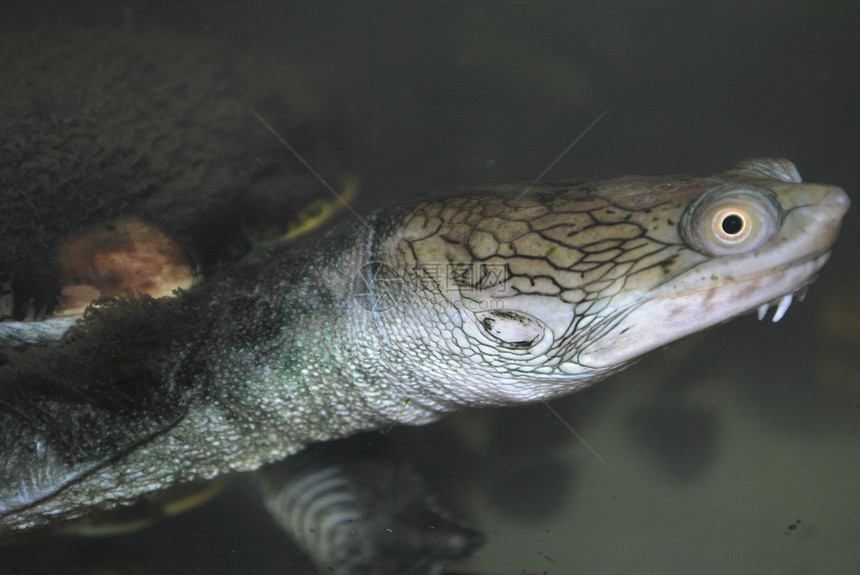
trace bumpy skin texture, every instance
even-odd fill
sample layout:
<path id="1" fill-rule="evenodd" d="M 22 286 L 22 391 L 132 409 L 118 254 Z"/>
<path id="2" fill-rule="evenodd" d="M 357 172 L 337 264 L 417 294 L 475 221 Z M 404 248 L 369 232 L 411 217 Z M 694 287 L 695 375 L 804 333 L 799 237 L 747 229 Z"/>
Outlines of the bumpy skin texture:
<path id="1" fill-rule="evenodd" d="M 282 458 L 311 443 L 401 423 L 425 423 L 462 407 L 533 402 L 569 393 L 600 380 L 657 347 L 789 294 L 807 284 L 826 259 L 849 201 L 842 190 L 800 182 L 793 165 L 783 160 L 760 160 L 718 176 L 695 178 L 629 178 L 581 184 L 495 184 L 394 206 L 321 239 L 309 237 L 303 246 L 287 247 L 212 279 L 208 286 L 171 301 L 121 301 L 99 308 L 56 349 L 10 353 L 0 376 L 0 523 L 4 529 L 24 528 L 110 506 L 176 483 L 236 470 L 251 470 Z M 733 230 L 728 240 L 716 240 L 712 228 Z M 741 218 L 749 234 L 741 238 L 734 218 Z"/>

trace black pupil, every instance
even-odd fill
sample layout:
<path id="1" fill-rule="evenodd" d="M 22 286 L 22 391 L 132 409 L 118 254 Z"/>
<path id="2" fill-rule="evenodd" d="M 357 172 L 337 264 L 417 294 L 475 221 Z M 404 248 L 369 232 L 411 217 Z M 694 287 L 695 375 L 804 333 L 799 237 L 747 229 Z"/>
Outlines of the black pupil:
<path id="1" fill-rule="evenodd" d="M 736 214 L 732 214 L 727 216 L 722 220 L 721 227 L 726 234 L 733 235 L 738 234 L 743 228 L 744 223 L 742 218 Z"/>

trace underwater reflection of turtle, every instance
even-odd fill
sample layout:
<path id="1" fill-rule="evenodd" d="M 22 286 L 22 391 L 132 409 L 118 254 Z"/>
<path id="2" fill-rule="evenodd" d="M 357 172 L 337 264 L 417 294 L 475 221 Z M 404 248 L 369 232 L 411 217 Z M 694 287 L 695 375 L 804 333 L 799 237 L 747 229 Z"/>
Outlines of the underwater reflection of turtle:
<path id="1" fill-rule="evenodd" d="M 22 290 L 33 260 L 22 256 L 9 260 L 13 318 L 38 322 L 6 322 L 4 339 L 10 348 L 0 369 L 0 531 L 23 532 L 117 508 L 181 484 L 259 470 L 258 483 L 275 518 L 324 568 L 343 573 L 438 573 L 444 561 L 471 553 L 481 537 L 449 520 L 399 463 L 352 464 L 342 444 L 317 444 L 401 424 L 425 424 L 467 407 L 534 403 L 571 393 L 601 380 L 670 342 L 756 309 L 764 316 L 772 304 L 778 321 L 827 260 L 849 200 L 834 186 L 803 183 L 793 163 L 782 159 L 755 159 L 711 176 L 631 177 L 579 183 L 508 182 L 485 184 L 387 206 L 321 235 L 309 235 L 233 266 L 232 247 L 251 235 L 236 230 L 234 218 L 244 218 L 250 230 L 267 227 L 247 217 L 254 205 L 277 214 L 268 198 L 287 170 L 266 168 L 268 157 L 221 148 L 221 139 L 252 149 L 256 140 L 235 103 L 209 102 L 209 95 L 229 93 L 217 72 L 205 76 L 217 85 L 205 90 L 139 55 L 104 90 L 149 71 L 155 110 L 103 103 L 81 118 L 70 112 L 47 139 L 19 136 L 20 157 L 3 172 L 15 175 L 13 191 L 35 179 L 37 187 L 15 192 L 25 208 L 62 173 L 64 160 L 86 157 L 85 177 L 104 172 L 105 181 L 63 184 L 101 206 L 103 192 L 127 186 L 147 201 L 127 201 L 113 214 L 92 214 L 95 224 L 133 215 L 149 221 L 199 262 L 207 281 L 172 299 L 142 295 L 100 300 L 64 335 L 45 328 L 54 303 Z M 128 119 L 119 130 L 131 149 L 112 157 L 117 142 L 64 153 L 40 175 L 40 162 L 56 157 L 27 151 L 28 142 L 86 145 L 103 114 Z M 183 114 L 163 112 L 173 99 L 159 91 L 157 78 L 180 83 L 167 93 L 194 94 Z M 228 214 L 195 234 L 178 224 L 199 205 L 206 214 Z M 174 118 L 180 138 L 167 154 L 161 150 L 176 138 L 170 128 L 151 138 L 146 123 L 157 115 Z M 197 117 L 203 107 L 217 112 L 221 105 L 234 110 L 235 124 L 224 127 Z M 60 109 L 63 95 L 37 89 L 31 96 L 37 110 Z M 74 294 L 105 291 L 85 273 L 73 272 Z M 189 199 L 197 188 L 226 189 L 231 200 Z M 174 154 L 202 137 L 205 150 L 174 165 Z M 205 240 L 223 225 L 236 233 L 213 251 Z M 177 186 L 191 194 L 183 200 L 148 193 Z M 98 63 L 109 40 L 97 35 L 96 49 L 85 60 Z M 49 228 L 39 242 L 52 245 L 69 230 Z M 67 32 L 63 44 L 73 55 L 77 45 Z M 287 137 L 304 142 L 302 129 L 293 134 L 287 121 Z M 176 62 L 197 49 L 174 52 Z M 92 98 L 75 99 L 85 110 Z M 18 168 L 33 176 L 20 182 Z M 168 245 L 153 231 L 155 245 Z"/>

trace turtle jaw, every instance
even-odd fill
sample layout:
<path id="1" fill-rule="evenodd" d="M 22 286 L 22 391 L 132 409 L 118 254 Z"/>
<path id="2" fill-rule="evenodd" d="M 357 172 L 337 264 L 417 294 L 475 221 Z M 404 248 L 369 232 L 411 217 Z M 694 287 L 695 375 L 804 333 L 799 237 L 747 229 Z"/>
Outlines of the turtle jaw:
<path id="1" fill-rule="evenodd" d="M 786 299 L 805 289 L 829 258 L 830 251 L 812 259 L 791 266 L 777 272 L 732 280 L 730 285 L 716 285 L 709 289 L 656 296 L 636 306 L 599 340 L 588 345 L 578 357 L 578 362 L 595 369 L 606 369 L 631 362 L 645 354 L 689 335 L 726 322 L 737 316 L 751 312 L 764 305 L 780 301 L 782 315 L 791 301 Z"/>

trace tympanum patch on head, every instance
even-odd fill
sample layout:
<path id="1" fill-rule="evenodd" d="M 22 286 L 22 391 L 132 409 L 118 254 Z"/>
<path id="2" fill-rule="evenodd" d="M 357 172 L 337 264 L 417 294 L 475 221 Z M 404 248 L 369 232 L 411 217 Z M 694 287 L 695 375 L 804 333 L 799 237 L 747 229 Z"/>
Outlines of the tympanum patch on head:
<path id="1" fill-rule="evenodd" d="M 478 314 L 477 318 L 486 333 L 504 347 L 516 349 L 529 348 L 540 340 L 544 332 L 544 327 L 537 319 L 522 313 L 503 310 L 495 310 Z"/>
<path id="2" fill-rule="evenodd" d="M 147 294 L 156 297 L 168 296 L 177 288 L 188 289 L 193 283 L 192 265 L 189 258 L 179 245 L 157 229 L 135 218 L 122 218 L 109 225 L 96 228 L 69 238 L 61 244 L 58 257 L 64 286 L 62 290 L 64 301 L 59 313 L 67 315 L 79 314 L 96 297 L 103 295 L 117 296 L 129 293 Z"/>

